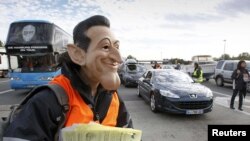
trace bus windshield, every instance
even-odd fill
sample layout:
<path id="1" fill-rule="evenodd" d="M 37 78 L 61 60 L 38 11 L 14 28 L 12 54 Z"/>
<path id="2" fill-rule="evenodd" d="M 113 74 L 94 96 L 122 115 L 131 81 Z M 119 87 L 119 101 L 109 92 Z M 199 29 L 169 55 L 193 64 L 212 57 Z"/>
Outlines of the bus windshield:
<path id="1" fill-rule="evenodd" d="M 13 71 L 17 72 L 22 72 L 26 73 L 39 72 L 52 72 L 57 70 L 56 66 L 56 62 L 55 59 L 52 54 L 45 54 L 47 55 L 35 56 L 20 56 L 20 63 L 19 61 L 20 67 L 17 69 Z"/>
<path id="2" fill-rule="evenodd" d="M 26 22 L 22 23 L 12 23 L 12 25 L 10 26 L 8 38 L 7 43 L 7 45 L 16 45 L 21 46 L 19 45 L 36 44 L 36 45 L 43 44 L 50 44 L 52 36 L 52 25 L 47 23 L 29 23 Z"/>

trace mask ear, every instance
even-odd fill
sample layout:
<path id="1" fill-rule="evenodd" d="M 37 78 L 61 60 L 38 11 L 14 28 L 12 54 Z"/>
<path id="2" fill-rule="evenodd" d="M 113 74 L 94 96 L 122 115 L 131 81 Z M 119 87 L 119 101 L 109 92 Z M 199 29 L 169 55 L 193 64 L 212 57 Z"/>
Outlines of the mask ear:
<path id="1" fill-rule="evenodd" d="M 68 53 L 72 61 L 76 64 L 81 65 L 79 66 L 84 66 L 85 64 L 85 54 L 86 54 L 84 50 L 79 47 L 75 46 L 77 45 L 71 44 L 69 44 L 67 45 Z"/>

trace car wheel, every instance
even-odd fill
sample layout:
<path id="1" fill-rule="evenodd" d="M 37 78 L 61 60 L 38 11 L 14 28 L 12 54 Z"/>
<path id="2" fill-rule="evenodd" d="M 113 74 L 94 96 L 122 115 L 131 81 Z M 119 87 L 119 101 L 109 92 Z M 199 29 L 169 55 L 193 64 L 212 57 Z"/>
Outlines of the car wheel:
<path id="1" fill-rule="evenodd" d="M 221 87 L 224 86 L 223 80 L 222 77 L 218 76 L 220 77 L 217 77 L 216 81 L 216 85 Z"/>
<path id="2" fill-rule="evenodd" d="M 209 81 L 209 78 L 206 78 L 206 81 Z"/>
<path id="3" fill-rule="evenodd" d="M 153 93 L 150 97 L 150 104 L 151 112 L 152 110 L 155 114 L 157 112 L 156 103 L 155 96 Z"/>
<path id="4" fill-rule="evenodd" d="M 137 96 L 140 97 L 141 97 L 139 85 L 138 83 L 137 90 Z"/>

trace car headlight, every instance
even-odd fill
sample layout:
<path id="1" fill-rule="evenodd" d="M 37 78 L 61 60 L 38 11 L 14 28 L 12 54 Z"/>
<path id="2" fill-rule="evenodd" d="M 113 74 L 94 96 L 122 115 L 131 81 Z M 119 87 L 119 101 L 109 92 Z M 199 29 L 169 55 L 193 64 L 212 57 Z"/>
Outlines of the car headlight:
<path id="1" fill-rule="evenodd" d="M 212 91 L 209 90 L 206 94 L 206 97 L 213 98 L 213 94 Z"/>
<path id="2" fill-rule="evenodd" d="M 160 94 L 163 96 L 171 98 L 180 98 L 180 96 L 175 94 L 170 91 L 166 90 L 160 90 Z"/>

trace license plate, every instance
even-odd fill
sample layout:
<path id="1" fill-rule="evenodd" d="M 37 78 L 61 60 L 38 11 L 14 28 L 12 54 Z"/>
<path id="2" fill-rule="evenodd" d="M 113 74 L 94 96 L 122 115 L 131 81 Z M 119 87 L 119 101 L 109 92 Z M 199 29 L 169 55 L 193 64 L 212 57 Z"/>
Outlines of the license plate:
<path id="1" fill-rule="evenodd" d="M 187 115 L 198 114 L 203 114 L 203 110 L 187 110 L 186 113 Z"/>

